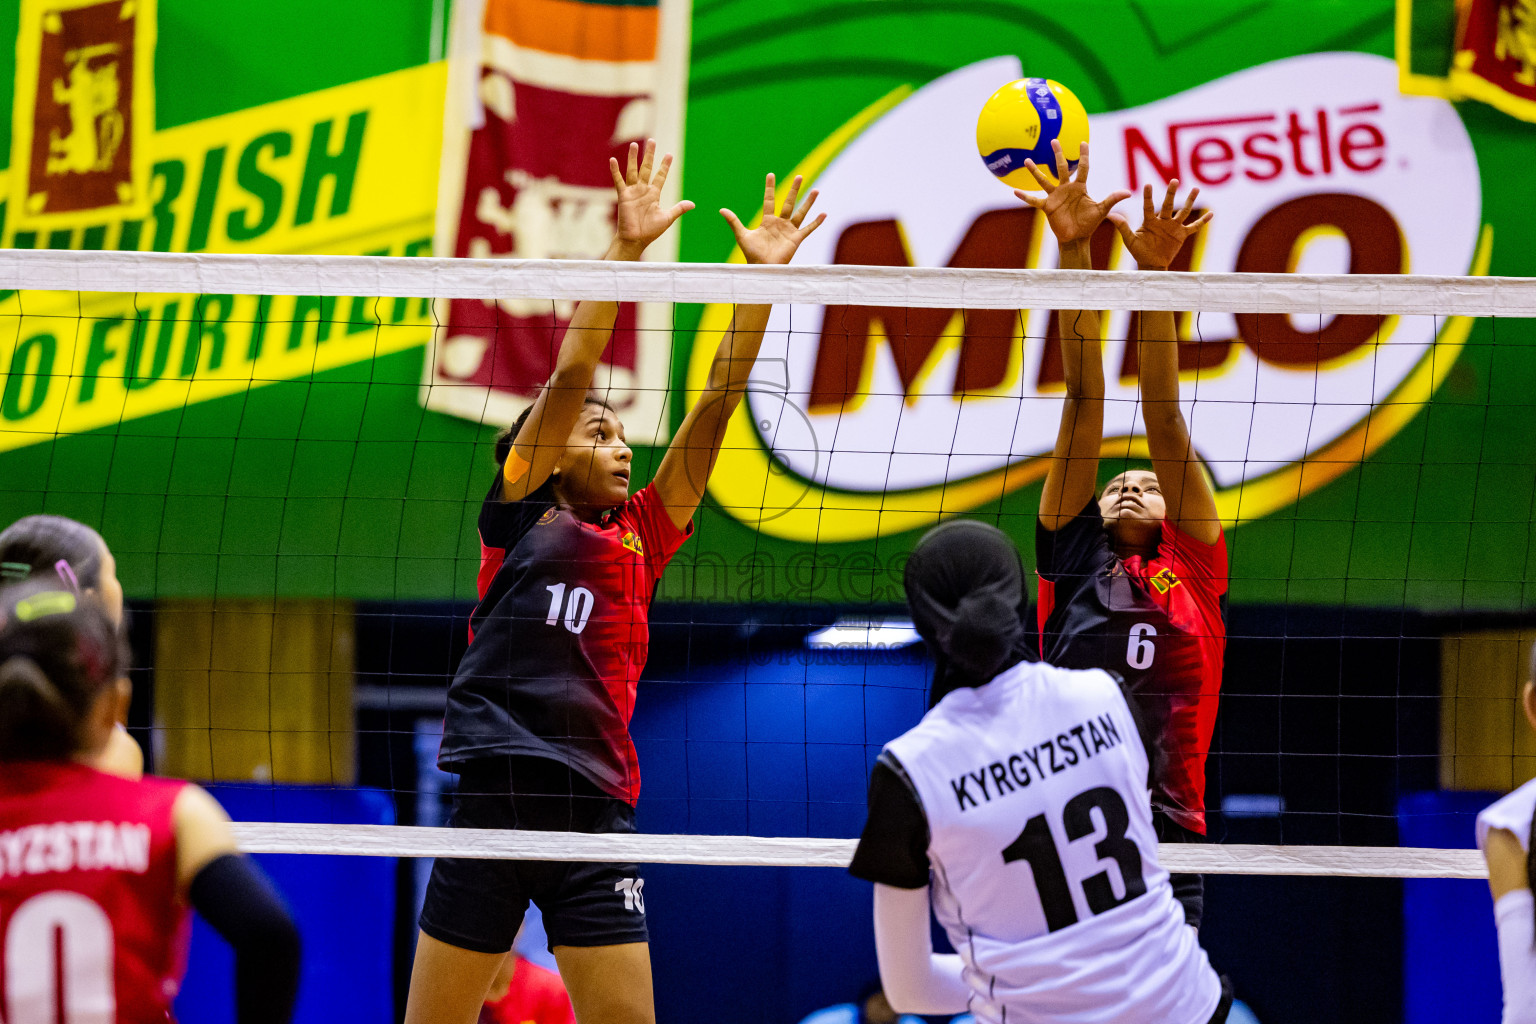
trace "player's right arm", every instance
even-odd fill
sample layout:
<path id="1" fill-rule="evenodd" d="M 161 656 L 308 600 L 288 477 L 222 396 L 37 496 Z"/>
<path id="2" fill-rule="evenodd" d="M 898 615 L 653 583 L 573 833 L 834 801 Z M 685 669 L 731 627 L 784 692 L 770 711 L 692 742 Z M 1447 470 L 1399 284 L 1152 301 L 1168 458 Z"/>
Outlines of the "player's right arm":
<path id="1" fill-rule="evenodd" d="M 230 945 L 235 953 L 236 1015 L 237 1024 L 288 1024 L 297 996 L 300 962 L 300 937 L 285 906 L 259 867 L 240 853 L 227 814 L 206 791 L 195 785 L 186 785 L 178 795 L 172 809 L 177 851 L 177 879 L 179 892 Z"/>
<path id="2" fill-rule="evenodd" d="M 1141 337 L 1128 342 L 1138 344 L 1143 419 L 1155 474 L 1165 502 L 1167 518 L 1184 533 L 1205 545 L 1215 544 L 1221 535 L 1219 514 L 1211 488 L 1194 453 L 1187 423 L 1181 410 L 1177 334 L 1172 311 L 1146 311 L 1140 317 Z M 1151 184 L 1144 186 L 1144 217 L 1141 229 L 1133 231 L 1122 214 L 1109 215 L 1140 269 L 1166 271 L 1186 241 L 1211 219 L 1210 211 L 1189 222 L 1199 188 L 1192 189 L 1182 208 L 1176 209 L 1177 179 L 1170 181 L 1160 210 L 1154 208 Z"/>
<path id="3" fill-rule="evenodd" d="M 1104 383 L 1100 318 L 1096 310 L 1063 310 L 1058 313 L 1066 394 L 1058 435 L 1042 492 L 1039 520 L 1044 529 L 1055 531 L 1069 523 L 1095 494 L 1103 427 Z M 1043 196 L 1016 189 L 1015 196 L 1044 214 L 1060 245 L 1062 269 L 1091 269 L 1089 241 L 1112 207 L 1130 195 L 1125 190 L 1113 192 L 1100 202 L 1092 199 L 1085 188 L 1089 170 L 1088 145 L 1083 145 L 1075 178 L 1069 175 L 1067 163 L 1059 142 L 1053 142 L 1057 185 L 1040 172 L 1032 160 L 1025 164 L 1045 192 Z"/>
<path id="4" fill-rule="evenodd" d="M 1483 845 L 1487 863 L 1497 931 L 1500 967 L 1504 991 L 1503 1024 L 1531 1024 L 1536 1021 L 1536 912 L 1528 874 L 1526 852 L 1513 832 L 1495 827 L 1489 830 Z"/>
<path id="5" fill-rule="evenodd" d="M 554 369 L 515 440 L 502 472 L 502 500 L 518 501 L 547 481 L 563 452 L 581 411 L 600 359 L 610 339 L 618 311 L 617 301 L 584 301 L 579 304 L 563 338 Z M 636 262 L 648 246 L 694 205 L 686 200 L 666 210 L 660 204 L 661 194 L 672 162 L 671 154 L 665 155 L 653 172 L 655 140 L 647 140 L 642 154 L 637 143 L 629 146 L 627 165 L 622 171 L 617 160 L 610 158 L 610 169 L 617 195 L 617 231 L 603 259 Z"/>

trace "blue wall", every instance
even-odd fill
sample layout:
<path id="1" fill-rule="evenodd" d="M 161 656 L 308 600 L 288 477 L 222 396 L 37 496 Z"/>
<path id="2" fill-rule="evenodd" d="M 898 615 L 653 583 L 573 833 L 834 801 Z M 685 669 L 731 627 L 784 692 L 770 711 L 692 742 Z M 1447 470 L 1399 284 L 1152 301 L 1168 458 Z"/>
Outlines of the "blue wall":
<path id="1" fill-rule="evenodd" d="M 387 1024 L 394 1020 L 393 959 L 396 860 L 390 858 L 293 855 L 261 855 L 256 858 L 287 902 L 302 936 L 304 955 L 295 1024 Z M 364 824 L 393 824 L 395 820 L 391 796 L 377 790 L 251 785 L 209 786 L 210 791 L 235 820 Z M 187 976 L 175 1006 L 177 1019 L 198 1024 L 234 1024 L 233 956 L 228 947 L 199 916 L 194 922 Z"/>

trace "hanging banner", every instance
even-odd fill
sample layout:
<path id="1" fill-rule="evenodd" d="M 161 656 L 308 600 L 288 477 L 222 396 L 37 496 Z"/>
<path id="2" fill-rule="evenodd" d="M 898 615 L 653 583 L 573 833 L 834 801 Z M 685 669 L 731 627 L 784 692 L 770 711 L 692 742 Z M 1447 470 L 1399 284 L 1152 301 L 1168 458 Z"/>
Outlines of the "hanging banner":
<path id="1" fill-rule="evenodd" d="M 1522 120 L 1536 122 L 1536 0 L 1470 0 L 1462 11 L 1458 29 L 1454 64 L 1448 83 L 1456 96 L 1479 100 Z"/>
<path id="2" fill-rule="evenodd" d="M 759 363 L 787 368 L 783 382 L 760 380 L 748 397 L 752 416 L 735 418 L 709 489 L 722 509 L 763 533 L 804 543 L 859 541 L 908 531 L 972 509 L 1043 477 L 1056 439 L 1064 384 L 1056 312 L 775 306 Z M 1178 271 L 1485 274 L 1488 239 L 1482 228 L 1480 179 L 1473 142 L 1445 100 L 1398 95 L 1392 61 L 1364 53 L 1304 54 L 1254 67 L 1150 104 L 1091 117 L 1098 189 L 1196 183 L 1218 217 L 1182 254 Z M 1268 515 L 1336 478 L 1391 438 L 1418 412 L 1444 378 L 1470 325 L 1462 318 L 1341 316 L 1330 318 L 1190 313 L 1181 317 L 1181 367 L 1202 401 L 1187 408 L 1195 449 L 1212 475 L 1225 522 Z M 957 110 L 977 110 L 998 85 L 1023 76 L 1018 58 L 1004 55 L 954 71 L 910 94 L 902 88 L 863 111 L 796 169 L 839 201 L 827 223 L 800 248 L 806 263 L 1019 268 L 1056 266 L 1055 242 L 1034 210 L 1015 201 L 981 166 Z M 1135 315 L 1107 316 L 1105 436 L 1119 453 L 1140 433 Z M 930 195 L 882 174 L 914 140 L 924 138 L 928 174 L 949 186 Z M 690 368 L 690 386 L 699 387 L 730 307 L 707 309 Z M 1107 222 L 1092 242 L 1096 269 L 1116 269 L 1122 248 Z"/>
<path id="3" fill-rule="evenodd" d="M 17 44 L 17 69 L 13 108 L 10 205 L 19 223 L 29 227 L 69 228 L 107 213 L 141 215 L 148 211 L 148 142 L 154 131 L 153 67 L 156 30 L 156 0 L 23 0 Z"/>
<path id="4" fill-rule="evenodd" d="M 662 149 L 680 155 L 689 8 L 687 0 L 588 3 L 571 0 L 487 0 L 482 13 L 472 4 L 455 5 L 455 51 L 447 101 L 436 249 L 438 255 L 479 258 L 601 258 L 612 236 L 615 212 L 608 159 L 623 158 L 629 145 L 656 136 Z M 440 301 L 439 329 L 424 370 L 423 402 L 429 408 L 488 423 L 510 424 L 548 378 L 574 303 L 509 299 Z M 595 386 L 606 390 L 633 443 L 658 443 L 666 439 L 672 324 L 671 307 L 664 304 L 624 304 Z M 653 245 L 645 258 L 666 261 L 676 259 L 676 229 Z M 673 175 L 664 202 L 673 202 L 680 176 Z"/>

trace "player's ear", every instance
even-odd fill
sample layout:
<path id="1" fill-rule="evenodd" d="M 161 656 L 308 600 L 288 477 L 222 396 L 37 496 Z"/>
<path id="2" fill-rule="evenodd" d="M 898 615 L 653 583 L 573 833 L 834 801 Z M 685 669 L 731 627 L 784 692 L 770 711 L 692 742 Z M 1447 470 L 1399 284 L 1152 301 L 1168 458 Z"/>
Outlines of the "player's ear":
<path id="1" fill-rule="evenodd" d="M 1524 683 L 1522 695 L 1525 715 L 1533 730 L 1536 730 L 1536 679 Z"/>

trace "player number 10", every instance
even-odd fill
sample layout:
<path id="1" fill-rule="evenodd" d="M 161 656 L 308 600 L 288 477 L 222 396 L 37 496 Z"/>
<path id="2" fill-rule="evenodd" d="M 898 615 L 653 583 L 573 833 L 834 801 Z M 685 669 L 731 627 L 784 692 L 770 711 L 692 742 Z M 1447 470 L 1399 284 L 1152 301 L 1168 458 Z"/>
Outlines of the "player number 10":
<path id="1" fill-rule="evenodd" d="M 562 624 L 562 608 L 564 628 L 575 634 L 580 634 L 586 627 L 595 605 L 594 595 L 586 588 L 579 586 L 571 588 L 567 596 L 567 584 L 561 583 L 545 587 L 551 595 L 551 600 L 545 623 L 552 626 Z"/>

